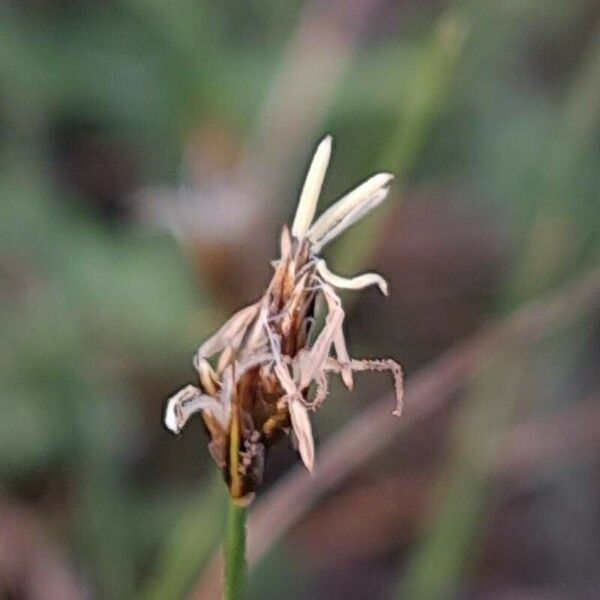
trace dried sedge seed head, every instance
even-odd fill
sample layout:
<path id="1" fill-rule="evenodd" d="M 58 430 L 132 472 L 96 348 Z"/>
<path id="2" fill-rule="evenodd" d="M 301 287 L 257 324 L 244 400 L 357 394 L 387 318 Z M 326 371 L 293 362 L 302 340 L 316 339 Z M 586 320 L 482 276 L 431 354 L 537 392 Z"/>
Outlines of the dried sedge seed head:
<path id="1" fill-rule="evenodd" d="M 273 263 L 274 273 L 266 292 L 259 301 L 238 311 L 210 338 L 200 346 L 194 358 L 194 366 L 198 372 L 199 387 L 188 385 L 167 400 L 164 423 L 172 432 L 178 433 L 193 414 L 199 412 L 210 438 L 209 451 L 222 472 L 232 497 L 241 502 L 250 500 L 262 481 L 267 449 L 283 435 L 291 434 L 305 466 L 311 471 L 314 465 L 314 444 L 309 416 L 328 396 L 328 374 L 337 372 L 348 389 L 353 387 L 353 371 L 387 370 L 393 375 L 396 398 L 395 414 L 400 415 L 402 404 L 402 372 L 399 365 L 391 359 L 357 360 L 349 357 L 343 331 L 344 310 L 335 289 L 361 289 L 375 284 L 387 296 L 387 282 L 379 274 L 367 273 L 349 279 L 333 274 L 320 256 L 321 248 L 385 200 L 392 176 L 384 173 L 371 177 L 336 202 L 313 223 L 313 219 L 331 153 L 331 137 L 327 136 L 318 146 L 308 171 L 291 231 L 284 225 L 280 240 L 280 258 Z M 324 326 L 313 336 L 315 304 L 320 297 L 324 301 L 327 311 Z M 314 393 L 309 394 L 310 385 L 314 383 Z M 208 360 L 217 357 L 213 367 Z"/>

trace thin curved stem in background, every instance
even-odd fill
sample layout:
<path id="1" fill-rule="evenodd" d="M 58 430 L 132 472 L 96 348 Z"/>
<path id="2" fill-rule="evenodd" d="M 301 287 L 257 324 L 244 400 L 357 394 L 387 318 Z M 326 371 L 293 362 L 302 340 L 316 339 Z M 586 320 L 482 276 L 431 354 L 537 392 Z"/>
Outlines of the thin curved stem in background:
<path id="1" fill-rule="evenodd" d="M 391 417 L 392 399 L 387 395 L 379 399 L 328 441 L 320 451 L 318 464 L 312 477 L 308 477 L 301 468 L 295 468 L 270 492 L 256 506 L 250 518 L 247 554 L 248 565 L 251 569 L 273 546 L 277 540 L 307 513 L 316 500 L 369 460 L 398 434 L 402 429 L 429 416 L 441 408 L 471 372 L 493 357 L 499 348 L 508 344 L 531 344 L 563 325 L 582 317 L 600 307 L 600 268 L 596 267 L 563 291 L 532 302 L 452 348 L 430 365 L 409 379 L 406 389 L 407 406 L 402 422 Z M 214 556 L 205 570 L 192 594 L 194 600 L 213 600 L 219 597 L 222 559 L 219 553 Z"/>

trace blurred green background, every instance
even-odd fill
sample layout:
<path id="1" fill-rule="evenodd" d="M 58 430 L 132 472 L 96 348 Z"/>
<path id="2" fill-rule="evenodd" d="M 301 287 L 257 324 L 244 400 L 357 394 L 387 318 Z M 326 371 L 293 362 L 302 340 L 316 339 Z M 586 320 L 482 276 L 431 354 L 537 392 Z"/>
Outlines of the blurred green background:
<path id="1" fill-rule="evenodd" d="M 398 175 L 388 204 L 329 249 L 328 258 L 342 274 L 374 267 L 391 281 L 392 297 L 348 294 L 347 329 L 353 355 L 395 356 L 409 376 L 485 323 L 570 282 L 600 261 L 600 2 L 593 0 L 418 1 L 366 0 L 274 1 L 4 0 L 0 14 L 0 598 L 136 598 L 185 598 L 221 535 L 224 496 L 199 421 L 175 439 L 160 424 L 165 397 L 193 378 L 191 354 L 230 312 L 262 293 L 281 224 L 290 218 L 311 150 L 326 131 L 335 137 L 334 155 L 322 200 L 325 205 L 376 169 Z M 250 581 L 250 599 L 582 599 L 600 598 L 600 330 L 596 313 L 530 347 L 518 347 L 472 378 L 449 406 L 414 428 L 321 501 L 260 564 Z M 320 441 L 343 426 L 389 384 L 386 378 L 364 376 L 351 396 L 338 386 L 315 420 Z M 521 449 L 548 418 L 560 451 L 537 456 L 510 455 L 510 441 L 521 434 Z M 298 458 L 284 441 L 269 460 L 267 488 L 271 487 Z"/>

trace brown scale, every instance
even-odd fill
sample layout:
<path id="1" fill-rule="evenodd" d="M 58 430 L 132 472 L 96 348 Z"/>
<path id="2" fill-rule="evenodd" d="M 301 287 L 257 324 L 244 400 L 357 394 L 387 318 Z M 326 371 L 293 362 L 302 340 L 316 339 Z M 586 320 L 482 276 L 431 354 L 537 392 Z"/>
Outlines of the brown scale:
<path id="1" fill-rule="evenodd" d="M 291 424 L 289 410 L 280 400 L 286 394 L 273 372 L 265 375 L 265 371 L 258 366 L 248 371 L 238 380 L 232 407 L 232 431 L 237 432 L 237 465 L 231 464 L 234 454 L 231 450 L 232 436 L 228 436 L 226 443 L 225 461 L 221 461 L 223 474 L 232 496 L 238 499 L 251 498 L 262 482 L 264 473 L 267 449 L 288 432 Z M 284 250 L 290 233 L 285 226 L 282 233 L 282 258 L 276 269 L 268 291 L 270 317 L 269 322 L 273 322 L 273 333 L 280 339 L 282 355 L 292 358 L 307 345 L 315 307 L 315 292 L 305 290 L 294 300 L 292 310 L 282 314 L 283 310 L 288 307 L 293 296 L 298 272 L 307 264 L 309 257 L 309 246 L 305 242 L 296 247 L 294 252 Z M 237 469 L 238 477 L 232 476 Z"/>

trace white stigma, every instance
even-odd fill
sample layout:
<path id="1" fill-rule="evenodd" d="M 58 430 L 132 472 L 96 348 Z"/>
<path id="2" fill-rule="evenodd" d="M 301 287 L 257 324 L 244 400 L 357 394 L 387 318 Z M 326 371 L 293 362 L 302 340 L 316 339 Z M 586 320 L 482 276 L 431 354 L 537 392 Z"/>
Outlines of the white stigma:
<path id="1" fill-rule="evenodd" d="M 332 138 L 328 134 L 319 144 L 313 158 L 305 179 L 292 228 L 292 235 L 298 239 L 303 237 L 312 223 L 331 155 L 332 145 Z"/>

